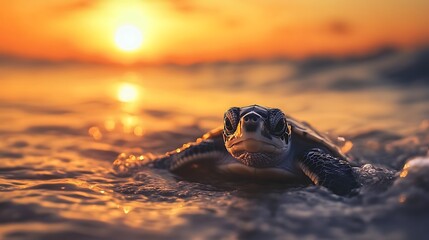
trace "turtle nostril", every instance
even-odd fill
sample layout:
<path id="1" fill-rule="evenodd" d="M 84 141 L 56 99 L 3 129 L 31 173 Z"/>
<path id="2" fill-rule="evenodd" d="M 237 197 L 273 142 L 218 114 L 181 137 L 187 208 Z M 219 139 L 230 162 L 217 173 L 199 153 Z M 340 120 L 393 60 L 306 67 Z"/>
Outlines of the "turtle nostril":
<path id="1" fill-rule="evenodd" d="M 258 115 L 254 114 L 249 114 L 245 116 L 244 117 L 244 122 L 257 122 L 259 118 Z"/>
<path id="2" fill-rule="evenodd" d="M 259 117 L 252 115 L 248 116 L 245 116 L 244 119 L 245 122 L 255 122 L 259 119 L 257 118 Z"/>

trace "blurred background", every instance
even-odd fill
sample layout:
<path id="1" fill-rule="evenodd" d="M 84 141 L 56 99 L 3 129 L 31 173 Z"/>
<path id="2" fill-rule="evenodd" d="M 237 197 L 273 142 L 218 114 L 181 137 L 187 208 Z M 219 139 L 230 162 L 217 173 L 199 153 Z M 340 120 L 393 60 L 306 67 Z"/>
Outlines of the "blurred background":
<path id="1" fill-rule="evenodd" d="M 124 112 L 123 102 L 127 104 L 125 112 L 135 115 L 146 113 L 201 116 L 220 122 L 223 111 L 233 105 L 261 104 L 281 108 L 289 113 L 325 129 L 334 128 L 345 131 L 377 126 L 401 127 L 404 123 L 416 125 L 428 116 L 426 104 L 428 97 L 429 32 L 427 14 L 429 3 L 423 0 L 407 1 L 403 0 L 381 1 L 369 4 L 361 1 L 342 2 L 338 1 L 251 1 L 136 0 L 118 1 L 76 0 L 57 1 L 53 0 L 31 1 L 18 0 L 3 5 L 0 11 L 0 100 L 4 109 L 15 110 L 23 105 L 31 109 L 58 107 L 65 111 L 77 111 L 86 107 L 74 105 L 90 102 L 112 107 L 106 116 L 90 111 L 105 120 L 115 118 L 117 108 Z M 215 123 L 203 121 L 204 128 L 214 127 Z"/>

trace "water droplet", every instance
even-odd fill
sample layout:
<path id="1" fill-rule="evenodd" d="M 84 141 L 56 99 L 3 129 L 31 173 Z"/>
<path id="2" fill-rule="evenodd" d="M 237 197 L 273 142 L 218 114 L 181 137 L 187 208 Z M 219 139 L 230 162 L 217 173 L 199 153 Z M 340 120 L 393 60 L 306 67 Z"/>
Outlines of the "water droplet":
<path id="1" fill-rule="evenodd" d="M 403 178 L 407 176 L 408 174 L 408 170 L 404 169 L 400 174 L 400 177 Z"/>
<path id="2" fill-rule="evenodd" d="M 124 213 L 127 214 L 133 209 L 129 206 L 124 206 L 123 209 Z"/>
<path id="3" fill-rule="evenodd" d="M 407 199 L 405 195 L 401 194 L 399 197 L 398 201 L 400 202 L 398 203 L 404 203 Z"/>
<path id="4" fill-rule="evenodd" d="M 102 138 L 102 134 L 99 128 L 94 126 L 94 127 L 89 128 L 88 132 L 91 137 L 92 137 L 96 140 L 100 140 Z"/>

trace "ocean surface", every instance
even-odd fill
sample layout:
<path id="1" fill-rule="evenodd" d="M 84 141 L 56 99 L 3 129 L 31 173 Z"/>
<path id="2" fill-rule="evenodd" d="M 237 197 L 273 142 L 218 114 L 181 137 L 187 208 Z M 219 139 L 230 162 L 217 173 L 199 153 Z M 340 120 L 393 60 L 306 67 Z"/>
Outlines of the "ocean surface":
<path id="1" fill-rule="evenodd" d="M 281 59 L 266 61 L 229 62 L 180 66 L 122 67 L 85 65 L 69 62 L 55 63 L 33 61 L 25 62 L 0 62 L 0 240 L 28 239 L 52 240 L 85 239 L 427 239 L 429 218 L 429 48 L 410 51 L 384 49 L 370 54 L 338 58 L 322 56 L 300 60 Z M 280 108 L 297 119 L 304 120 L 333 138 L 348 155 L 359 173 L 362 186 L 355 196 L 347 197 L 335 195 L 325 188 L 316 186 L 287 186 L 280 183 L 236 182 L 190 182 L 161 169 L 142 168 L 125 175 L 115 174 L 113 162 L 117 159 L 160 154 L 172 150 L 199 137 L 207 131 L 222 124 L 222 113 L 230 107 L 257 104 Z"/>

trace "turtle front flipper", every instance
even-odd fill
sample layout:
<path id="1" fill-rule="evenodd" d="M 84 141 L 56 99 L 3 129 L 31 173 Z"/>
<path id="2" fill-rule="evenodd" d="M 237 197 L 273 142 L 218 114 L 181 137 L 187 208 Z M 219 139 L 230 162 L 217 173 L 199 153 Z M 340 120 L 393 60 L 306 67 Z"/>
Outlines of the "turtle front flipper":
<path id="1" fill-rule="evenodd" d="M 314 149 L 306 154 L 305 154 L 304 158 L 299 161 L 299 165 L 306 176 L 310 178 L 314 184 L 318 185 L 323 186 L 329 189 L 333 192 L 340 195 L 347 195 L 351 193 L 353 189 L 359 187 L 359 185 L 354 177 L 352 169 L 348 162 L 334 157 L 318 149 Z"/>
<path id="2" fill-rule="evenodd" d="M 157 168 L 162 168 L 167 169 L 173 173 L 177 173 L 186 170 L 191 169 L 196 166 L 201 165 L 211 165 L 216 164 L 217 161 L 222 159 L 227 153 L 223 143 L 222 139 L 215 139 L 206 139 L 199 142 L 187 144 L 183 147 L 168 153 L 153 162 L 153 166 Z"/>
<path id="3" fill-rule="evenodd" d="M 225 159 L 225 155 L 227 155 L 227 151 L 222 143 L 222 139 L 202 139 L 196 142 L 185 144 L 180 148 L 166 153 L 166 154 L 157 156 L 150 153 L 137 156 L 133 154 L 121 153 L 113 163 L 113 174 L 124 177 L 129 176 L 138 171 L 148 166 L 160 169 L 165 169 L 179 175 L 189 175 L 195 172 L 202 172 L 193 170 L 199 166 L 205 166 L 210 169 L 220 161 Z"/>
<path id="4" fill-rule="evenodd" d="M 186 176 L 193 172 L 203 172 L 201 171 L 194 171 L 195 167 L 204 165 L 209 166 L 217 165 L 218 161 L 226 160 L 225 156 L 228 154 L 224 145 L 222 135 L 222 128 L 217 128 L 205 134 L 194 142 L 184 144 L 182 147 L 166 153 L 162 155 L 156 155 L 149 153 L 138 156 L 124 153 L 120 154 L 113 164 L 113 171 L 112 173 L 118 176 L 129 176 L 145 167 L 152 167 L 160 169 L 165 169 L 177 174 L 181 175 L 182 173 Z"/>

